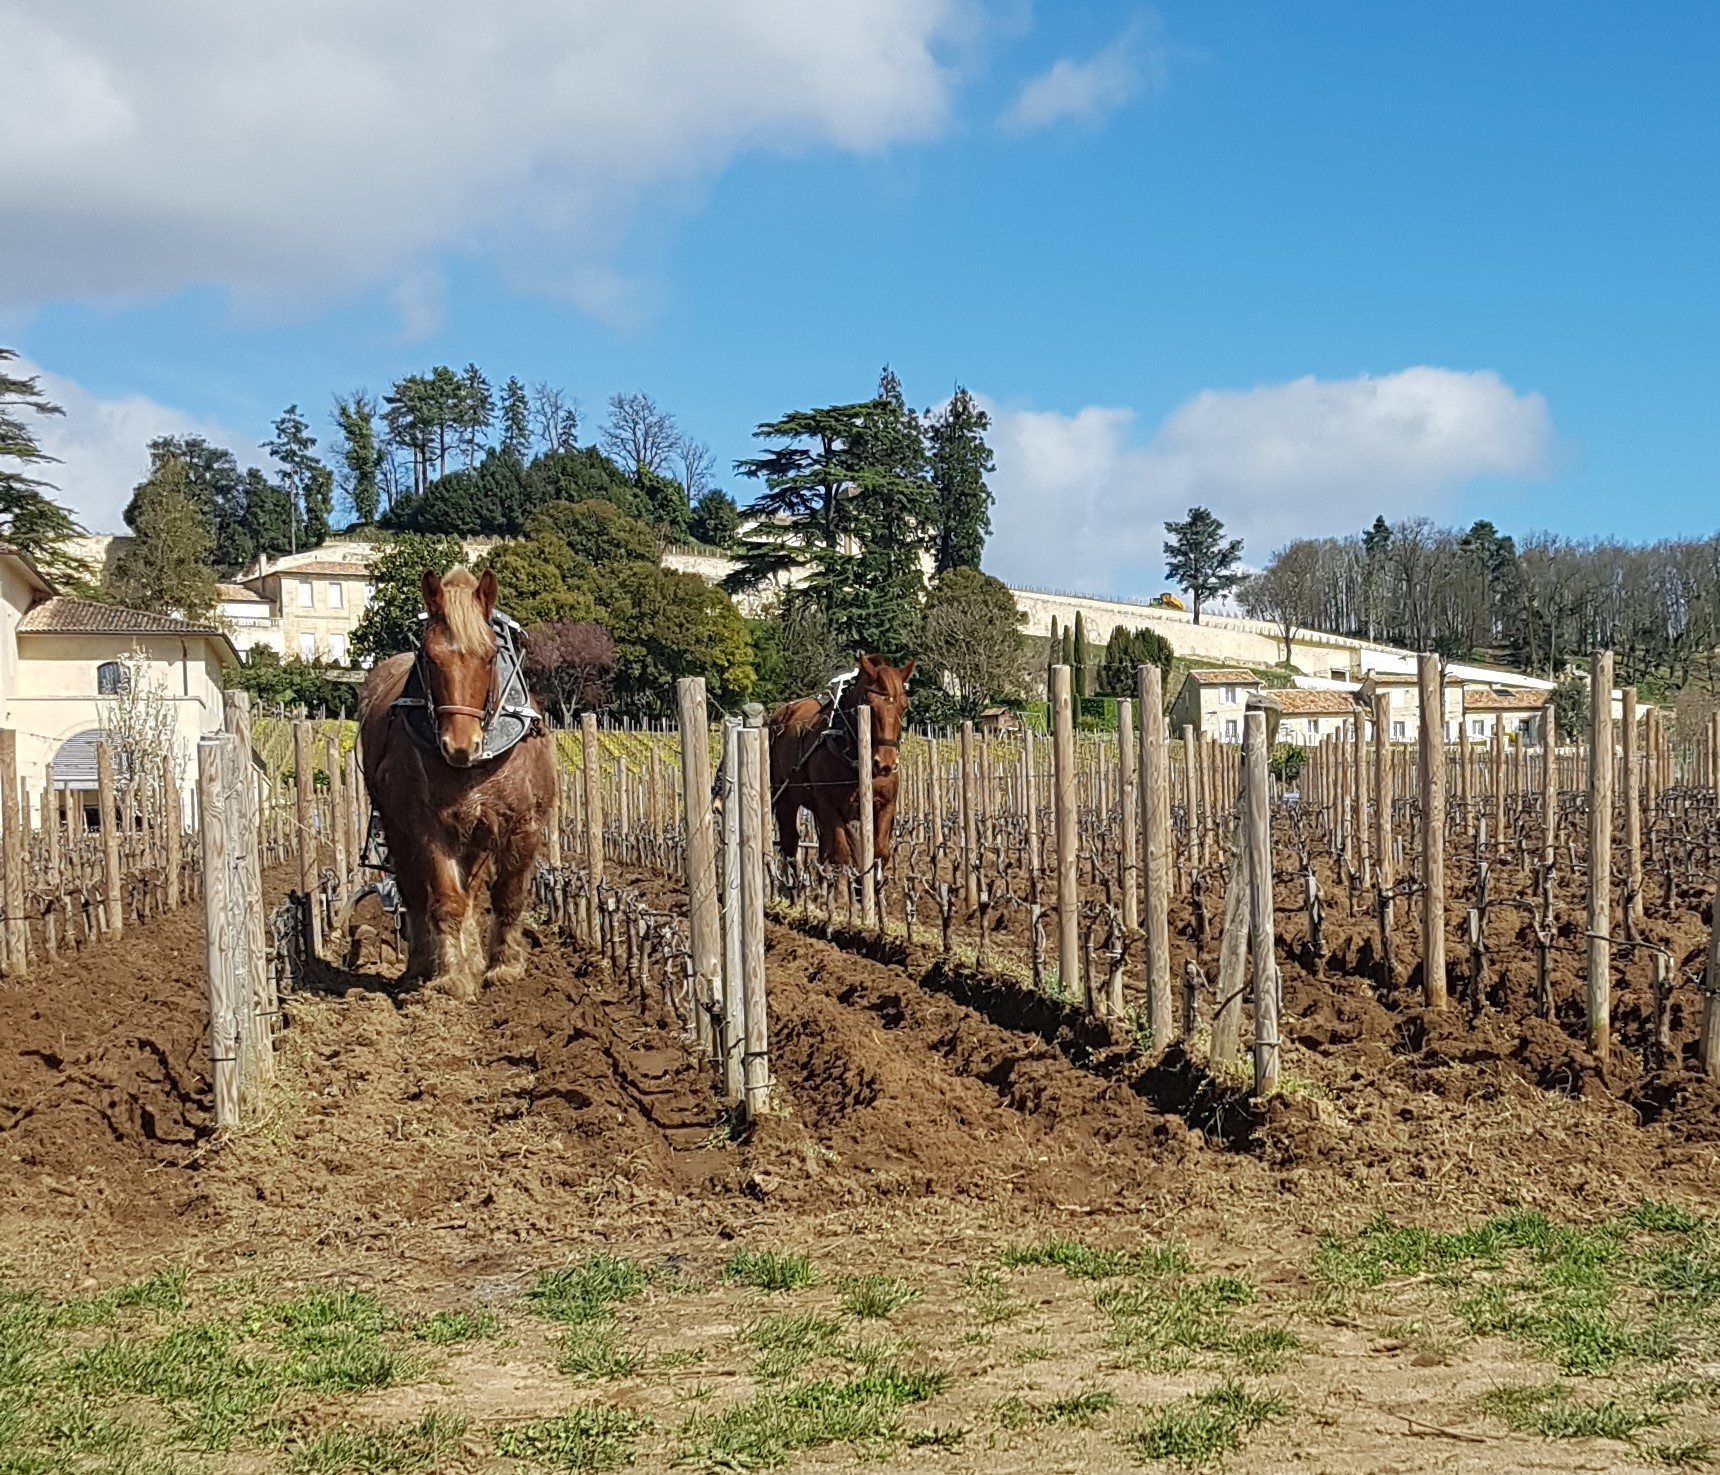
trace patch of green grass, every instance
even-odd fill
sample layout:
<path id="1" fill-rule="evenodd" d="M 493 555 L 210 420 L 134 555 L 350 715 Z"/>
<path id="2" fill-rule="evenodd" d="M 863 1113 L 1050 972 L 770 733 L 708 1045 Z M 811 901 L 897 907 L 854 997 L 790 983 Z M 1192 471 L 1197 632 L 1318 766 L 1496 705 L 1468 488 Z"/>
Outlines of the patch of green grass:
<path id="1" fill-rule="evenodd" d="M 756 1350 L 750 1374 L 760 1382 L 779 1382 L 796 1376 L 814 1359 L 829 1355 L 841 1338 L 841 1326 L 809 1312 L 771 1317 L 756 1323 L 743 1331 L 741 1340 Z"/>
<path id="2" fill-rule="evenodd" d="M 641 1296 L 650 1282 L 647 1271 L 631 1258 L 600 1253 L 589 1256 L 578 1264 L 538 1273 L 525 1298 L 538 1314 L 567 1324 L 608 1320 L 613 1314 L 614 1304 Z"/>
<path id="3" fill-rule="evenodd" d="M 1097 1307 L 1111 1320 L 1111 1343 L 1124 1352 L 1130 1364 L 1154 1371 L 1180 1370 L 1193 1365 L 1199 1355 L 1229 1355 L 1249 1370 L 1271 1370 L 1282 1365 L 1300 1346 L 1293 1334 L 1280 1329 L 1232 1330 L 1236 1310 L 1256 1300 L 1252 1284 L 1237 1276 L 1215 1275 L 1191 1281 L 1104 1287 L 1095 1298 Z"/>
<path id="4" fill-rule="evenodd" d="M 602 1323 L 586 1322 L 572 1325 L 558 1343 L 557 1369 L 568 1376 L 591 1380 L 602 1380 L 631 1376 L 642 1367 L 643 1358 L 637 1350 L 618 1341 L 614 1329 Z"/>
<path id="5" fill-rule="evenodd" d="M 905 1279 L 880 1275 L 845 1278 L 841 1284 L 841 1303 L 845 1313 L 863 1319 L 886 1319 L 902 1308 L 920 1300 L 923 1293 Z"/>
<path id="6" fill-rule="evenodd" d="M 145 1310 L 160 1316 L 176 1315 L 186 1308 L 187 1273 L 183 1267 L 176 1267 L 138 1281 L 128 1283 L 94 1295 L 67 1298 L 45 1309 L 49 1326 L 65 1328 L 112 1324 L 120 1311 Z"/>
<path id="7" fill-rule="evenodd" d="M 976 1315 L 983 1326 L 1000 1325 L 1016 1318 L 1024 1308 L 1010 1296 L 1004 1277 L 997 1271 L 989 1267 L 971 1267 L 965 1274 L 962 1282 L 963 1288 L 973 1301 Z"/>
<path id="8" fill-rule="evenodd" d="M 1187 1274 L 1194 1268 L 1185 1250 L 1175 1245 L 1149 1246 L 1137 1251 L 1119 1251 L 1092 1247 L 1073 1239 L 1053 1239 L 1005 1249 L 998 1258 L 1007 1269 L 1028 1266 L 1055 1266 L 1076 1279 L 1106 1279 L 1130 1276 L 1167 1276 Z"/>
<path id="9" fill-rule="evenodd" d="M 598 1405 L 576 1409 L 557 1417 L 502 1429 L 497 1433 L 495 1447 L 498 1455 L 526 1461 L 541 1468 L 584 1475 L 602 1475 L 634 1463 L 637 1437 L 649 1427 L 649 1421 L 629 1410 Z"/>
<path id="10" fill-rule="evenodd" d="M 1631 1406 L 1610 1398 L 1592 1402 L 1579 1400 L 1567 1384 L 1551 1383 L 1532 1386 L 1510 1386 L 1493 1389 L 1480 1400 L 1481 1411 L 1504 1422 L 1511 1430 L 1538 1434 L 1550 1438 L 1599 1438 L 1629 1442 L 1642 1430 L 1666 1424 L 1672 1416 L 1664 1409 Z"/>
<path id="11" fill-rule="evenodd" d="M 495 1337 L 499 1330 L 499 1321 L 495 1313 L 487 1308 L 474 1311 L 438 1312 L 421 1319 L 412 1328 L 413 1337 L 430 1345 L 443 1346 Z"/>
<path id="12" fill-rule="evenodd" d="M 994 1415 L 1001 1427 L 1014 1431 L 1040 1427 L 1091 1427 L 1098 1417 L 1116 1406 L 1116 1396 L 1106 1390 L 1092 1390 L 1081 1394 L 1040 1402 L 1031 1401 L 1015 1396 L 1007 1397 L 997 1405 Z"/>
<path id="13" fill-rule="evenodd" d="M 313 1439 L 288 1447 L 287 1468 L 294 1475 L 401 1475 L 434 1467 L 456 1454 L 468 1424 L 466 1418 L 440 1410 L 429 1410 L 418 1420 L 382 1428 L 364 1429 L 342 1425 L 327 1429 Z"/>
<path id="14" fill-rule="evenodd" d="M 817 1277 L 809 1257 L 801 1252 L 737 1249 L 723 1266 L 722 1275 L 723 1281 L 745 1284 L 759 1290 L 770 1292 L 785 1292 L 811 1286 Z"/>
<path id="15" fill-rule="evenodd" d="M 1674 1469 L 1702 1468 L 1713 1464 L 1716 1459 L 1716 1451 L 1712 1441 L 1696 1438 L 1639 1446 L 1639 1454 L 1648 1462 Z"/>
<path id="16" fill-rule="evenodd" d="M 1056 1350 L 1046 1338 L 1041 1337 L 1020 1346 L 1011 1353 L 1011 1361 L 1018 1365 L 1053 1361 L 1056 1355 Z"/>
<path id="17" fill-rule="evenodd" d="M 902 1408 L 934 1397 L 946 1386 L 944 1373 L 891 1368 L 844 1380 L 825 1379 L 763 1390 L 748 1401 L 714 1414 L 695 1416 L 682 1430 L 681 1462 L 712 1470 L 768 1468 L 783 1465 L 794 1452 L 843 1443 L 880 1455 L 906 1439 Z"/>
<path id="18" fill-rule="evenodd" d="M 1128 1436 L 1127 1445 L 1138 1458 L 1195 1468 L 1242 1448 L 1248 1436 L 1265 1424 L 1286 1415 L 1288 1406 L 1277 1396 L 1251 1394 L 1244 1385 L 1232 1379 L 1204 1393 L 1160 1406 Z"/>
<path id="19" fill-rule="evenodd" d="M 1622 1217 L 1623 1222 L 1634 1229 L 1660 1234 L 1691 1234 L 1704 1227 L 1704 1221 L 1689 1211 L 1678 1206 L 1652 1200 L 1647 1200 L 1628 1211 Z"/>

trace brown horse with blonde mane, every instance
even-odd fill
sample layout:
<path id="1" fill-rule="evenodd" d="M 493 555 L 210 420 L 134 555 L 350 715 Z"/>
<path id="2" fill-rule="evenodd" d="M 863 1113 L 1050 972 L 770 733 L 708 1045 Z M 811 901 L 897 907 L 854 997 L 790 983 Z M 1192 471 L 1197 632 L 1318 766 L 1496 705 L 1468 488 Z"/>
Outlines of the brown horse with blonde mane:
<path id="1" fill-rule="evenodd" d="M 909 703 L 906 686 L 916 662 L 896 667 L 874 654 L 860 657 L 857 671 L 836 700 L 811 696 L 784 704 L 769 716 L 771 781 L 779 844 L 785 857 L 794 860 L 798 852 L 798 814 L 803 807 L 811 812 L 818 830 L 820 860 L 833 866 L 857 863 L 860 792 L 857 747 L 857 713 L 862 703 L 870 710 L 874 822 L 874 856 L 881 861 L 889 858 L 899 779 L 897 772 L 900 740 Z"/>
<path id="2" fill-rule="evenodd" d="M 541 717 L 521 689 L 510 697 L 512 673 L 499 670 L 495 575 L 456 568 L 443 578 L 426 570 L 421 587 L 427 616 L 419 650 L 379 661 L 366 680 L 360 704 L 365 783 L 382 826 L 405 917 L 409 951 L 405 975 L 467 1001 L 477 998 L 479 983 L 510 983 L 524 974 L 522 919 L 528 885 L 553 801 L 555 768 Z M 487 948 L 479 950 L 474 902 L 486 887 L 492 914 Z M 490 750 L 499 715 L 515 722 L 516 741 L 494 757 Z"/>

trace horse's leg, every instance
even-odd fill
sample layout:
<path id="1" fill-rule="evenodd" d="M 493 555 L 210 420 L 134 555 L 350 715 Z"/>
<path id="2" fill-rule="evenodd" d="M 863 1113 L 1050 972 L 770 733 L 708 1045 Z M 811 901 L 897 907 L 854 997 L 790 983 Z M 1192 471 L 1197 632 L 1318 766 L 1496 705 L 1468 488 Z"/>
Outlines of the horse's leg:
<path id="1" fill-rule="evenodd" d="M 799 842 L 798 827 L 801 804 L 798 794 L 785 789 L 777 795 L 773 806 L 776 820 L 778 846 L 783 856 L 792 862 L 797 858 Z"/>
<path id="2" fill-rule="evenodd" d="M 400 899 L 403 930 L 407 944 L 407 959 L 399 981 L 406 982 L 424 982 L 435 974 L 437 961 L 434 934 L 429 918 L 431 903 L 430 885 L 422 866 L 397 859 L 395 880 Z"/>
<path id="3" fill-rule="evenodd" d="M 890 857 L 893 839 L 893 820 L 896 803 L 895 796 L 876 798 L 874 805 L 874 854 L 877 861 L 886 863 Z"/>
<path id="4" fill-rule="evenodd" d="M 494 877 L 490 883 L 491 920 L 484 983 L 490 987 L 518 982 L 525 974 L 525 954 L 522 919 L 536 847 L 515 842 L 497 857 Z"/>
<path id="5" fill-rule="evenodd" d="M 477 982 L 473 959 L 473 920 L 470 913 L 470 900 L 453 857 L 434 853 L 429 857 L 428 878 L 430 891 L 428 917 L 435 963 L 429 986 L 444 991 L 457 1000 L 471 1003 L 477 996 Z"/>

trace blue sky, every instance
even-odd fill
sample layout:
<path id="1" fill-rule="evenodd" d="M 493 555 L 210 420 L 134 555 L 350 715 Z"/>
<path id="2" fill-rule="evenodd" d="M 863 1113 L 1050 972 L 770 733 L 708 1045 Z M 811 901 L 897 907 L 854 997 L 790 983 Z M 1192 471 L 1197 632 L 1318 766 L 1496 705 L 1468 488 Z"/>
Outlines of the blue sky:
<path id="1" fill-rule="evenodd" d="M 445 361 L 559 383 L 579 398 L 589 437 L 612 390 L 647 388 L 727 464 L 749 451 L 752 424 L 798 405 L 864 396 L 887 360 L 922 406 L 964 381 L 993 407 L 999 463 L 993 570 L 1020 582 L 1148 594 L 1163 585 L 1160 523 L 1198 499 L 1235 525 L 1257 560 L 1290 536 L 1355 529 L 1379 512 L 1638 538 L 1713 529 L 1720 471 L 1719 90 L 1720 8 L 1710 4 L 1027 4 L 1025 0 L 741 0 L 716 8 L 691 0 L 510 0 L 479 21 L 451 2 L 386 0 L 358 27 L 339 6 L 182 0 L 165 26 L 117 0 L 48 9 L 0 0 L 0 54 L 23 58 L 25 83 L 0 104 L 0 336 L 45 372 L 71 412 L 55 432 L 66 494 L 94 527 L 114 527 L 149 432 L 197 425 L 248 457 L 288 400 L 322 418 L 331 394 Z"/>

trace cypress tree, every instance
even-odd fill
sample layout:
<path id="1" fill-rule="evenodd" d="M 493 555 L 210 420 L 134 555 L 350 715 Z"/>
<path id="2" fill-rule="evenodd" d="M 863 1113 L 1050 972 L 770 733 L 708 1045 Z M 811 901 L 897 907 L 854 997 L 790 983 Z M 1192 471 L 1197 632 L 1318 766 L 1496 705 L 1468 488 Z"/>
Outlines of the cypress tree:
<path id="1" fill-rule="evenodd" d="M 1091 695 L 1088 677 L 1089 652 L 1083 615 L 1078 610 L 1074 626 L 1072 687 L 1077 700 Z"/>
<path id="2" fill-rule="evenodd" d="M 1051 671 L 1061 660 L 1062 643 L 1057 619 L 1054 615 L 1051 619 L 1048 645 L 1046 675 L 1046 698 L 1050 701 L 1053 687 Z"/>

